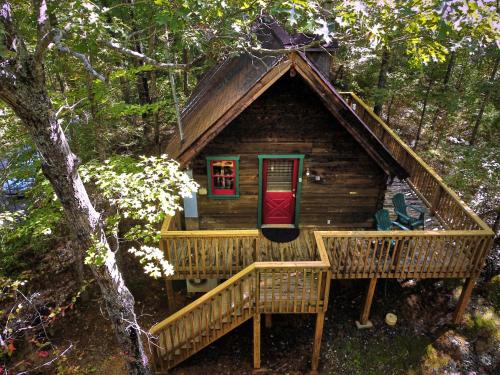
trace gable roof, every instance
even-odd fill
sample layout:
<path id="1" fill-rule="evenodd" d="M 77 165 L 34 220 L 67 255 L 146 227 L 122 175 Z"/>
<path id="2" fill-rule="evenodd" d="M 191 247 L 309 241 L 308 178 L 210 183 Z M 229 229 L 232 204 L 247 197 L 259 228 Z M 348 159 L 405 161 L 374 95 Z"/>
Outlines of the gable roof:
<path id="1" fill-rule="evenodd" d="M 183 139 L 181 140 L 177 129 L 167 146 L 167 153 L 184 165 L 194 157 L 233 120 L 284 74 L 292 69 L 299 74 L 318 95 L 325 106 L 342 126 L 356 139 L 387 174 L 404 179 L 410 176 L 383 144 L 314 65 L 302 51 L 272 56 L 257 57 L 244 54 L 225 61 L 210 70 L 204 77 L 191 96 L 182 114 Z M 284 33 L 277 38 L 275 28 L 270 28 L 273 35 L 264 44 L 275 49 L 287 41 Z"/>

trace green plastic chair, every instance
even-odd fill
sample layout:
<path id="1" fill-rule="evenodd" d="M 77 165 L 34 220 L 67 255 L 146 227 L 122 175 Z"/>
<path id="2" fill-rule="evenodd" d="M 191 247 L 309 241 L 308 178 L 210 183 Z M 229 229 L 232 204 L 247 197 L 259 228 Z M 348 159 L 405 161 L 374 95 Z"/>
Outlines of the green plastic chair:
<path id="1" fill-rule="evenodd" d="M 395 226 L 396 228 L 397 229 L 408 230 L 410 229 L 406 227 L 396 221 L 391 221 L 390 219 L 389 212 L 385 209 L 379 209 L 375 214 L 376 226 L 377 230 L 381 231 L 385 231 L 392 230 Z"/>
<path id="2" fill-rule="evenodd" d="M 396 221 L 400 224 L 404 226 L 408 227 L 413 230 L 421 225 L 424 229 L 425 217 L 425 210 L 421 208 L 411 205 L 407 205 L 405 201 L 404 195 L 402 193 L 398 193 L 393 196 L 392 200 L 397 217 Z M 406 209 L 410 209 L 418 213 L 418 217 L 410 216 Z"/>

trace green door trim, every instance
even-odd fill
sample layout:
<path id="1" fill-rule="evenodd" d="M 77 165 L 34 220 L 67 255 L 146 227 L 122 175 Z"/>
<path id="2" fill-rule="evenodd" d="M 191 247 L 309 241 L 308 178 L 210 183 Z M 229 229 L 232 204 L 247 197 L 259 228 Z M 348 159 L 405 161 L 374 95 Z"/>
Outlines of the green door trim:
<path id="1" fill-rule="evenodd" d="M 305 155 L 301 154 L 263 154 L 258 156 L 258 228 L 261 228 L 262 224 L 263 183 L 262 179 L 263 175 L 263 159 L 299 159 L 299 164 L 297 176 L 297 186 L 295 202 L 295 215 L 294 226 L 297 227 L 299 226 L 301 207 L 302 178 L 303 170 L 303 163 Z"/>

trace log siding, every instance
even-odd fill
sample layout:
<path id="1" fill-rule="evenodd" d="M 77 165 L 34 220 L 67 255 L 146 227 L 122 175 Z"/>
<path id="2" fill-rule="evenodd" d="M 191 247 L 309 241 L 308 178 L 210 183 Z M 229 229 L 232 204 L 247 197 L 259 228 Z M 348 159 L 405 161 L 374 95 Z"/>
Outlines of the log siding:
<path id="1" fill-rule="evenodd" d="M 310 226 L 333 229 L 369 229 L 373 227 L 373 215 L 382 205 L 388 177 L 365 150 L 336 120 L 300 76 L 291 77 L 287 74 L 280 79 L 254 102 L 214 139 L 192 160 L 193 174 L 196 181 L 206 188 L 208 184 L 206 158 L 221 155 L 239 156 L 240 198 L 229 201 L 217 201 L 204 194 L 198 197 L 200 229 L 232 229 L 257 227 L 258 213 L 258 154 L 305 154 L 302 174 L 301 213 L 299 227 Z M 314 176 L 320 176 L 321 180 L 317 182 Z M 306 170 L 311 174 L 307 178 Z"/>

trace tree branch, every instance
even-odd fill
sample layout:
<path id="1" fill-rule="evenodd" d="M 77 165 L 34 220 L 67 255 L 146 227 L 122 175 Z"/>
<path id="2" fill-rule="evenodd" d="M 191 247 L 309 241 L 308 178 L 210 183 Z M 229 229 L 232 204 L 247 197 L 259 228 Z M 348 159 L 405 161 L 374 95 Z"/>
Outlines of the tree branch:
<path id="1" fill-rule="evenodd" d="M 6 0 L 0 0 L 0 23 L 2 24 L 5 31 L 5 34 L 2 42 L 8 50 L 15 52 L 22 57 L 26 56 L 27 50 L 23 40 L 19 36 L 12 21 L 12 11 L 10 3 Z"/>
<path id="2" fill-rule="evenodd" d="M 308 44 L 304 45 L 300 45 L 294 46 L 278 49 L 268 49 L 260 47 L 252 47 L 249 49 L 253 52 L 261 54 L 268 55 L 287 54 L 295 51 L 298 52 L 307 52 L 308 48 L 318 47 L 322 47 L 321 44 L 322 42 L 319 40 L 315 40 Z"/>
<path id="3" fill-rule="evenodd" d="M 82 62 L 86 71 L 94 77 L 104 82 L 107 81 L 105 77 L 94 69 L 87 56 L 81 53 L 72 50 L 61 42 L 63 36 L 63 32 L 59 29 L 55 29 L 50 32 L 54 32 L 53 42 L 56 47 L 60 52 L 69 54 L 78 59 Z"/>
<path id="4" fill-rule="evenodd" d="M 119 44 L 115 42 L 109 41 L 105 41 L 104 44 L 108 47 L 124 55 L 129 56 L 153 66 L 160 70 L 170 70 L 174 69 L 183 70 L 189 68 L 194 62 L 189 64 L 167 63 L 160 62 L 141 53 L 124 47 Z"/>
<path id="5" fill-rule="evenodd" d="M 33 4 L 35 8 L 38 37 L 40 41 L 50 30 L 49 17 L 46 0 L 33 0 Z"/>
<path id="6" fill-rule="evenodd" d="M 38 42 L 35 51 L 34 58 L 35 62 L 39 67 L 42 62 L 43 56 L 45 52 L 53 41 L 57 34 L 57 30 L 55 29 L 51 30 L 50 28 L 49 15 L 46 0 L 32 0 L 35 8 L 37 26 Z"/>
<path id="7" fill-rule="evenodd" d="M 55 39 L 58 35 L 59 30 L 55 29 L 53 29 L 43 35 L 39 40 L 35 50 L 34 58 L 35 62 L 40 63 L 42 60 L 45 53 L 49 47 L 51 43 L 53 43 Z"/>

